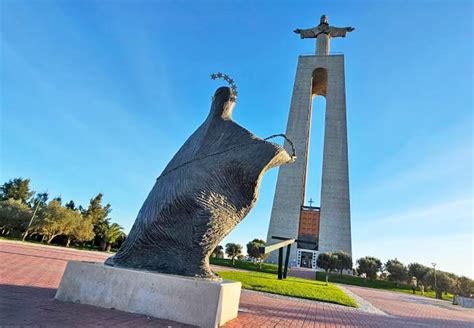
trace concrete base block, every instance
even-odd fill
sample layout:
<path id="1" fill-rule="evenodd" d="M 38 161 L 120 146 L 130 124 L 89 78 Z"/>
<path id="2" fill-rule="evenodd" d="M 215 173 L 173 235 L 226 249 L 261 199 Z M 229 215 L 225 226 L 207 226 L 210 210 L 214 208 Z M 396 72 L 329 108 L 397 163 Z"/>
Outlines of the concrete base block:
<path id="1" fill-rule="evenodd" d="M 202 327 L 217 327 L 237 317 L 240 298 L 241 282 L 225 281 L 217 282 L 194 278 L 112 267 L 99 263 L 69 261 L 55 298 L 62 301 L 94 305 L 99 307 L 115 309 L 133 313 L 138 313 Z"/>
<path id="2" fill-rule="evenodd" d="M 470 308 L 474 308 L 474 299 L 472 298 L 464 297 L 456 295 L 454 297 L 453 304 L 456 305 L 460 305 L 461 307 Z"/>

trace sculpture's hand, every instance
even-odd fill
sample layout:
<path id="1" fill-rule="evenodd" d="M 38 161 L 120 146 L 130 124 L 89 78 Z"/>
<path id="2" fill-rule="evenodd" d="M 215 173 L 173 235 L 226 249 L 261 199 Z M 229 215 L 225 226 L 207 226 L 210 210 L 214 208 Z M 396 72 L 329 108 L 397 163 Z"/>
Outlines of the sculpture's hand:
<path id="1" fill-rule="evenodd" d="M 352 27 L 348 27 L 347 30 L 349 32 L 351 32 L 356 29 Z"/>
<path id="2" fill-rule="evenodd" d="M 301 29 L 295 29 L 293 32 L 297 34 L 300 34 L 301 33 Z"/>

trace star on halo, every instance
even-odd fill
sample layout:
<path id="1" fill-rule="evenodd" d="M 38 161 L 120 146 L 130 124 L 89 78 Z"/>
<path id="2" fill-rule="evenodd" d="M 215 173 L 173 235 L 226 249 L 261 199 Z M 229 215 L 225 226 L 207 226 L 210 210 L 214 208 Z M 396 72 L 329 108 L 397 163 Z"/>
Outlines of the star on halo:
<path id="1" fill-rule="evenodd" d="M 237 85 L 236 85 L 234 80 L 227 74 L 224 74 L 220 72 L 216 72 L 218 73 L 214 73 L 210 74 L 210 76 L 212 80 L 221 79 L 225 80 L 228 83 L 232 90 L 234 94 L 235 98 L 236 98 L 238 93 L 237 89 Z"/>

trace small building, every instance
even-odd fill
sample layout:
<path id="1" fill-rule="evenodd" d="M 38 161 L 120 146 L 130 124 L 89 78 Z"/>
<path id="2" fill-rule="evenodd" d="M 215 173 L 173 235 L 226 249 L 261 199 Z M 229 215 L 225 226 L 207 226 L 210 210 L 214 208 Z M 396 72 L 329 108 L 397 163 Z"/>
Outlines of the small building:
<path id="1" fill-rule="evenodd" d="M 299 225 L 297 249 L 297 257 L 296 266 L 301 268 L 316 269 L 316 261 L 318 254 L 320 223 L 320 208 L 311 206 L 302 206 L 300 212 Z M 310 243 L 305 243 L 304 241 L 308 241 Z"/>

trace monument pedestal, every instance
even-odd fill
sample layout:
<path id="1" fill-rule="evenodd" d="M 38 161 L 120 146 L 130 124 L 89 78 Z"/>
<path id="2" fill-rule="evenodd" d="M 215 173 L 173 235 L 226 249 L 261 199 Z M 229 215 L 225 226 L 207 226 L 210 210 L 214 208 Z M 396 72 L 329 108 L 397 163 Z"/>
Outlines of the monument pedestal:
<path id="1" fill-rule="evenodd" d="M 55 298 L 62 301 L 87 304 L 105 308 L 111 308 L 128 312 L 143 314 L 202 327 L 217 327 L 237 317 L 240 298 L 241 282 L 225 281 L 218 282 L 193 278 L 113 267 L 100 263 L 69 261 Z"/>

